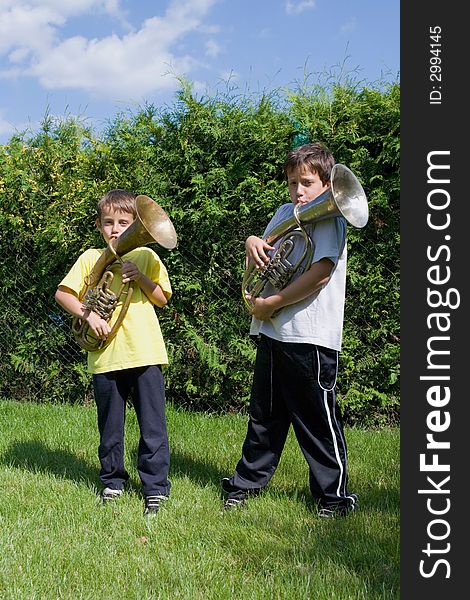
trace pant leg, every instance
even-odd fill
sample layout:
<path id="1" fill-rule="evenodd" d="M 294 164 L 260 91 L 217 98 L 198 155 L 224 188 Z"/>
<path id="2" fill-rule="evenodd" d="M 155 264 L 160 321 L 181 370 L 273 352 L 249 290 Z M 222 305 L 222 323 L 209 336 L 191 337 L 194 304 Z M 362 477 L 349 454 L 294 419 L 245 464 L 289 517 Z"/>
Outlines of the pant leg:
<path id="1" fill-rule="evenodd" d="M 287 403 L 296 437 L 309 466 L 309 479 L 312 496 L 322 506 L 348 506 L 356 500 L 347 491 L 348 474 L 346 441 L 344 435 L 341 412 L 336 400 L 335 390 L 338 362 L 337 351 L 309 344 L 283 344 L 281 346 L 285 358 L 280 363 L 286 375 L 281 380 L 286 387 L 285 394 L 288 398 Z"/>
<path id="2" fill-rule="evenodd" d="M 154 365 L 150 366 L 134 369 L 135 374 L 132 394 L 137 417 L 140 429 L 140 437 L 138 449 L 137 469 L 142 483 L 145 495 L 168 495 L 170 491 L 170 482 L 168 478 L 170 460 L 165 411 L 165 395 L 163 374 L 159 366 Z"/>
<path id="3" fill-rule="evenodd" d="M 104 486 L 114 489 L 122 489 L 129 476 L 124 466 L 124 435 L 126 400 L 130 389 L 129 381 L 122 376 L 122 372 L 109 372 L 111 373 L 97 374 L 93 375 L 93 382 L 95 401 L 97 408 L 98 426 L 100 437 L 100 443 L 98 449 L 98 454 L 101 466 L 100 479 Z"/>
<path id="4" fill-rule="evenodd" d="M 230 497 L 243 497 L 247 491 L 260 490 L 266 486 L 277 468 L 287 436 L 290 424 L 290 419 L 281 392 L 281 388 L 277 379 L 278 370 L 275 357 L 272 350 L 272 339 L 261 335 L 258 346 L 250 402 L 248 427 L 242 450 L 242 455 L 236 467 L 235 473 L 228 481 L 224 481 L 224 488 Z"/>

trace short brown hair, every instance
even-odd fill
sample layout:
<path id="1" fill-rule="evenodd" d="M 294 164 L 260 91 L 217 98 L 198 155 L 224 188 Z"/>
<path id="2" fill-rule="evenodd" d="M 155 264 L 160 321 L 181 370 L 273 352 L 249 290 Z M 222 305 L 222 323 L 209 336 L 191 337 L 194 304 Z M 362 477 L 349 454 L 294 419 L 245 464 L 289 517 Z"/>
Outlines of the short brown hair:
<path id="1" fill-rule="evenodd" d="M 137 215 L 135 204 L 136 195 L 125 189 L 113 189 L 105 194 L 98 203 L 97 208 L 97 218 L 101 220 L 102 213 L 105 208 L 128 213 L 133 215 L 134 220 Z"/>
<path id="2" fill-rule="evenodd" d="M 332 167 L 334 166 L 335 160 L 331 152 L 326 146 L 319 142 L 303 144 L 291 150 L 288 154 L 284 163 L 284 174 L 288 177 L 288 172 L 295 168 L 302 167 L 306 167 L 310 170 L 317 173 L 322 183 L 325 185 L 330 181 Z"/>

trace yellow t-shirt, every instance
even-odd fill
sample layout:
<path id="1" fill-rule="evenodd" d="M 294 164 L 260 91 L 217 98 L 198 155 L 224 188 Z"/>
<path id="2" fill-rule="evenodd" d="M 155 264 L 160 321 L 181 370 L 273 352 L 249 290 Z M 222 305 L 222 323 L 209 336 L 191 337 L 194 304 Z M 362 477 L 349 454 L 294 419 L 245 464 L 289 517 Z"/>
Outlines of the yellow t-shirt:
<path id="1" fill-rule="evenodd" d="M 88 352 L 88 372 L 95 374 L 157 364 L 159 365 L 168 364 L 167 352 L 154 306 L 137 284 L 135 284 L 131 300 L 125 317 L 114 338 L 108 346 L 101 350 Z M 166 268 L 156 253 L 148 247 L 139 247 L 122 256 L 122 260 L 128 260 L 134 263 L 140 271 L 161 287 L 168 300 L 172 294 L 171 286 Z M 84 286 L 85 279 L 102 253 L 103 249 L 89 249 L 80 256 L 59 285 L 66 286 L 79 295 Z M 114 278 L 110 286 L 111 292 L 118 293 L 121 283 L 120 266 L 113 270 Z M 123 298 L 121 298 L 115 309 L 110 322 L 111 327 L 119 315 Z"/>

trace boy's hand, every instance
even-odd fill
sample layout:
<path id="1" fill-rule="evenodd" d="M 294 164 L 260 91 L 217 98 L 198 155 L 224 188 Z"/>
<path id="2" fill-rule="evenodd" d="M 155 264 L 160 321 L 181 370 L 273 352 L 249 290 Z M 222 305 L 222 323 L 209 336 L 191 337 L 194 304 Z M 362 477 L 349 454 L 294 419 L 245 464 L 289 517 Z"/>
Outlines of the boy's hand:
<path id="1" fill-rule="evenodd" d="M 130 261 L 124 261 L 121 266 L 122 280 L 124 284 L 131 281 L 135 281 L 147 298 L 154 304 L 159 307 L 164 307 L 167 303 L 167 298 L 160 285 L 141 272 L 135 264 Z"/>
<path id="2" fill-rule="evenodd" d="M 259 297 L 255 298 L 248 296 L 248 300 L 249 299 L 253 306 L 251 311 L 251 315 L 257 319 L 263 321 L 269 320 L 273 315 L 277 308 L 273 303 L 272 297 L 264 298 Z"/>
<path id="3" fill-rule="evenodd" d="M 138 281 L 141 277 L 141 273 L 135 264 L 130 261 L 124 261 L 121 266 L 122 280 L 123 283 L 127 283 L 131 281 Z"/>
<path id="4" fill-rule="evenodd" d="M 110 332 L 111 332 L 111 328 L 107 321 L 101 318 L 99 315 L 92 311 L 90 311 L 88 315 L 83 317 L 86 321 L 91 329 L 94 335 L 100 339 L 106 339 Z"/>
<path id="5" fill-rule="evenodd" d="M 251 260 L 257 269 L 261 268 L 269 262 L 270 258 L 267 253 L 270 251 L 274 250 L 274 248 L 268 244 L 262 239 L 256 236 L 251 236 L 247 238 L 245 245 L 246 249 L 247 265 Z"/>

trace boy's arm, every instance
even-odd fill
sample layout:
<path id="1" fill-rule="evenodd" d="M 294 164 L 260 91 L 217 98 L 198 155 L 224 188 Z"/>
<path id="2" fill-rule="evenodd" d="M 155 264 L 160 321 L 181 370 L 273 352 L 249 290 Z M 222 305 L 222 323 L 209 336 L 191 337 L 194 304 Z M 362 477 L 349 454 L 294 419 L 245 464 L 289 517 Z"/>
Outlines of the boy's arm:
<path id="1" fill-rule="evenodd" d="M 101 339 L 105 339 L 112 329 L 107 322 L 98 315 L 85 307 L 73 290 L 60 284 L 55 294 L 55 300 L 71 315 L 86 321 L 95 335 Z"/>
<path id="2" fill-rule="evenodd" d="M 324 258 L 312 264 L 309 270 L 304 273 L 280 291 L 266 298 L 257 297 L 254 301 L 254 307 L 251 312 L 254 317 L 262 321 L 267 320 L 279 309 L 302 300 L 319 290 L 327 283 L 334 266 L 333 262 L 327 258 Z"/>
<path id="3" fill-rule="evenodd" d="M 160 308 L 166 305 L 168 300 L 160 285 L 141 272 L 133 262 L 129 261 L 124 261 L 122 265 L 122 282 L 127 283 L 130 281 L 135 281 L 147 297 L 152 303 Z"/>

